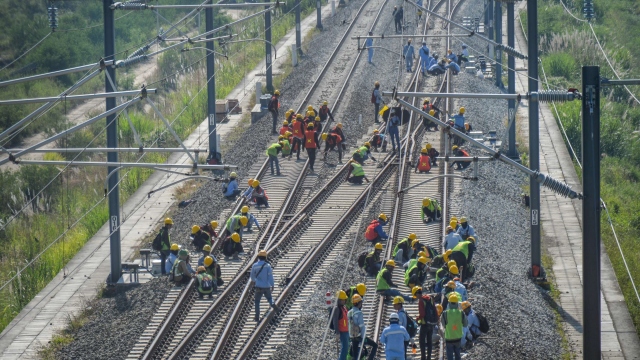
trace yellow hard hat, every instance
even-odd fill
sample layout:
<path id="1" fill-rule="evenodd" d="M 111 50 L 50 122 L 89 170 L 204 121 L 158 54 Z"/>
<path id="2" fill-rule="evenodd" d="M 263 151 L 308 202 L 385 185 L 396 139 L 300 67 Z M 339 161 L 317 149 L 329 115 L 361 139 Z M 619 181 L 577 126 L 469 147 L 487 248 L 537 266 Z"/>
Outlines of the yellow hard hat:
<path id="1" fill-rule="evenodd" d="M 397 266 L 395 264 L 395 261 L 393 260 L 388 260 L 385 265 L 385 266 L 389 266 L 393 267 Z"/>
<path id="2" fill-rule="evenodd" d="M 379 86 L 380 85 L 379 81 L 375 81 L 374 86 Z"/>
<path id="3" fill-rule="evenodd" d="M 459 112 L 461 113 L 459 114 L 464 114 L 466 110 L 464 107 L 460 107 Z"/>
<path id="4" fill-rule="evenodd" d="M 249 207 L 245 205 L 245 207 L 244 205 L 241 209 L 241 213 L 248 213 L 249 211 Z"/>
<path id="5" fill-rule="evenodd" d="M 326 140 L 328 138 L 328 134 L 326 133 L 322 133 L 321 138 L 322 136 L 322 140 Z"/>
<path id="6" fill-rule="evenodd" d="M 342 129 L 343 125 L 342 123 L 339 123 L 335 126 L 338 128 Z"/>
<path id="7" fill-rule="evenodd" d="M 427 154 L 428 152 L 429 151 L 425 148 L 422 148 L 421 150 L 421 154 Z"/>
<path id="8" fill-rule="evenodd" d="M 457 221 L 452 220 L 449 225 L 450 227 L 451 225 L 452 229 L 455 229 L 457 226 Z"/>
<path id="9" fill-rule="evenodd" d="M 294 112 L 294 110 L 290 108 L 288 111 L 291 113 L 289 114 L 293 114 Z"/>
<path id="10" fill-rule="evenodd" d="M 465 310 L 471 306 L 470 302 L 468 301 L 463 301 L 461 304 L 462 310 Z"/>
<path id="11" fill-rule="evenodd" d="M 456 265 L 452 265 L 454 266 L 449 267 L 449 271 L 451 274 L 458 275 L 459 273 L 458 267 Z"/>
<path id="12" fill-rule="evenodd" d="M 289 131 L 286 131 L 284 135 L 286 136 L 284 137 L 288 137 L 287 138 L 291 136 L 293 134 Z"/>
<path id="13" fill-rule="evenodd" d="M 452 147 L 452 151 L 454 151 L 458 149 L 458 147 L 459 146 L 455 145 Z"/>
<path id="14" fill-rule="evenodd" d="M 427 143 L 425 146 L 426 149 L 429 150 L 433 147 L 432 146 L 430 143 Z"/>
<path id="15" fill-rule="evenodd" d="M 231 178 L 237 178 L 237 173 L 235 172 L 231 172 L 229 176 Z"/>
<path id="16" fill-rule="evenodd" d="M 204 258 L 204 262 L 205 266 L 209 267 L 214 261 L 212 257 L 211 256 L 207 256 Z"/>
<path id="17" fill-rule="evenodd" d="M 211 228 L 215 230 L 218 226 L 218 222 L 214 220 L 215 221 L 211 221 L 210 224 Z"/>
<path id="18" fill-rule="evenodd" d="M 364 143 L 363 146 L 370 147 L 371 146 L 370 141 L 369 143 L 368 141 Z"/>
<path id="19" fill-rule="evenodd" d="M 279 142 L 280 141 L 284 140 L 285 137 L 283 135 L 279 135 L 278 138 Z"/>
<path id="20" fill-rule="evenodd" d="M 253 181 L 251 186 L 254 188 L 256 188 L 260 185 L 260 181 L 259 180 L 255 180 Z"/>
<path id="21" fill-rule="evenodd" d="M 328 105 L 328 101 L 323 101 L 323 105 L 326 105 L 324 106 Z"/>
<path id="22" fill-rule="evenodd" d="M 315 117 L 315 121 L 319 121 L 317 122 L 321 121 L 320 117 L 318 116 L 317 116 Z"/>
<path id="23" fill-rule="evenodd" d="M 422 202 L 422 205 L 425 206 L 429 206 L 431 203 L 431 199 L 427 198 L 424 198 Z"/>
<path id="24" fill-rule="evenodd" d="M 290 125 L 289 124 L 287 120 L 285 120 L 284 122 L 283 120 L 283 125 L 286 126 Z"/>
<path id="25" fill-rule="evenodd" d="M 454 217 L 451 217 L 450 221 L 455 221 L 457 223 L 458 220 L 457 217 L 453 216 Z"/>
<path id="26" fill-rule="evenodd" d="M 443 308 L 441 304 L 436 304 L 436 307 L 437 311 L 439 317 L 443 311 Z"/>
<path id="27" fill-rule="evenodd" d="M 411 233 L 408 235 L 408 239 L 413 240 L 417 239 L 417 235 L 415 233 Z"/>
<path id="28" fill-rule="evenodd" d="M 266 250 L 261 250 L 258 252 L 258 256 L 261 257 L 267 257 L 268 255 L 268 254 Z"/>
<path id="29" fill-rule="evenodd" d="M 394 306 L 396 304 L 404 304 L 404 302 L 405 302 L 403 297 L 401 296 L 396 296 L 395 298 L 394 296 L 393 302 Z"/>
<path id="30" fill-rule="evenodd" d="M 203 246 L 203 251 L 210 252 L 211 252 L 211 246 L 207 244 Z"/>
<path id="31" fill-rule="evenodd" d="M 367 288 L 365 284 L 364 283 L 360 283 L 356 285 L 356 289 L 359 295 L 364 296 L 366 292 Z"/>
<path id="32" fill-rule="evenodd" d="M 430 98 L 426 98 L 423 100 L 423 104 L 428 104 L 430 102 Z"/>
<path id="33" fill-rule="evenodd" d="M 454 289 L 456 287 L 456 283 L 452 280 L 451 279 L 448 283 L 447 281 L 446 287 Z"/>
<path id="34" fill-rule="evenodd" d="M 387 217 L 386 214 L 382 213 L 381 213 L 378 218 L 381 219 L 386 222 L 387 221 Z"/>
<path id="35" fill-rule="evenodd" d="M 274 95 L 278 95 L 279 96 L 280 95 L 280 91 L 279 90 L 275 90 Z"/>
<path id="36" fill-rule="evenodd" d="M 198 266 L 197 269 L 198 274 L 200 272 L 205 272 L 206 270 L 204 266 Z"/>
<path id="37" fill-rule="evenodd" d="M 336 294 L 338 299 L 341 300 L 347 300 L 347 298 L 348 298 L 346 294 L 343 290 L 338 290 Z"/>
<path id="38" fill-rule="evenodd" d="M 418 258 L 418 262 L 419 262 L 426 265 L 428 260 L 427 259 L 427 258 L 422 256 Z"/>
<path id="39" fill-rule="evenodd" d="M 303 118 L 304 117 L 300 114 L 297 114 L 296 117 L 297 120 L 302 120 Z"/>
<path id="40" fill-rule="evenodd" d="M 246 226 L 248 223 L 248 218 L 246 216 L 242 216 L 240 219 L 240 222 L 242 226 Z"/>
<path id="41" fill-rule="evenodd" d="M 249 179 L 248 181 L 248 185 L 251 186 L 252 186 L 252 185 L 254 181 L 254 179 Z"/>
<path id="42" fill-rule="evenodd" d="M 179 245 L 175 243 L 171 245 L 170 250 L 173 251 L 178 251 L 179 249 Z"/>
<path id="43" fill-rule="evenodd" d="M 172 225 L 174 224 L 172 219 L 170 218 L 165 218 L 164 220 L 164 224 L 167 225 Z"/>
<path id="44" fill-rule="evenodd" d="M 417 239 L 415 239 L 411 241 L 411 245 L 412 249 L 416 244 L 419 244 L 419 240 Z"/>
<path id="45" fill-rule="evenodd" d="M 240 241 L 240 235 L 236 232 L 234 232 L 231 236 L 231 238 L 234 242 L 239 243 Z"/>
<path id="46" fill-rule="evenodd" d="M 429 115 L 431 116 L 435 116 L 435 112 L 433 109 L 429 111 Z"/>
<path id="47" fill-rule="evenodd" d="M 475 243 L 476 241 L 475 237 L 471 236 L 468 236 L 467 241 L 471 241 L 471 242 Z"/>
<path id="48" fill-rule="evenodd" d="M 314 126 L 314 124 L 310 122 L 309 122 L 307 126 L 308 129 L 312 129 Z"/>
<path id="49" fill-rule="evenodd" d="M 360 303 L 362 301 L 362 297 L 358 294 L 353 294 L 351 300 L 353 305 Z"/>
<path id="50" fill-rule="evenodd" d="M 467 222 L 467 218 L 465 217 L 461 217 L 460 219 L 460 223 L 465 223 Z"/>
<path id="51" fill-rule="evenodd" d="M 382 250 L 383 249 L 383 245 L 380 243 L 376 243 L 374 247 L 374 249 L 378 250 Z"/>
<path id="52" fill-rule="evenodd" d="M 457 303 L 459 300 L 457 294 L 453 293 L 449 295 L 448 300 L 451 303 Z"/>
<path id="53" fill-rule="evenodd" d="M 444 253 L 448 256 L 450 256 L 452 254 L 452 250 L 450 249 L 449 249 Z"/>
<path id="54" fill-rule="evenodd" d="M 313 106 L 309 105 L 307 108 L 307 111 L 313 111 L 313 109 L 314 111 Z"/>
<path id="55" fill-rule="evenodd" d="M 449 260 L 447 263 L 447 267 L 456 266 L 457 266 L 457 264 L 455 260 Z"/>
<path id="56" fill-rule="evenodd" d="M 416 298 L 416 294 L 418 291 L 422 291 L 422 287 L 416 286 L 414 286 L 411 290 L 412 295 L 415 299 Z"/>
<path id="57" fill-rule="evenodd" d="M 428 254 L 426 252 L 422 251 L 421 251 L 419 252 L 418 253 L 418 257 L 425 257 L 428 261 L 429 257 Z"/>
<path id="58" fill-rule="evenodd" d="M 378 134 L 379 132 L 379 130 L 378 129 L 374 129 L 373 132 L 374 134 Z"/>
<path id="59" fill-rule="evenodd" d="M 200 231 L 200 227 L 197 225 L 193 225 L 192 228 L 192 234 L 195 234 Z"/>

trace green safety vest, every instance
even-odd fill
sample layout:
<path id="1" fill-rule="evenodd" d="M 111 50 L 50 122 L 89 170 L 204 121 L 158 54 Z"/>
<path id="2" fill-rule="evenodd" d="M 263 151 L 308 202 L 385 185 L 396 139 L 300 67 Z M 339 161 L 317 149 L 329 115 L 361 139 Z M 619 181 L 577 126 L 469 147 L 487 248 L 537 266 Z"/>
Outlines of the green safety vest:
<path id="1" fill-rule="evenodd" d="M 217 279 L 216 268 L 216 264 L 215 262 L 209 267 L 205 267 L 206 273 L 210 276 L 211 276 L 214 282 L 215 283 Z"/>
<path id="2" fill-rule="evenodd" d="M 407 238 L 405 238 L 396 244 L 396 245 L 393 251 L 393 257 L 395 257 L 397 253 L 397 252 L 400 248 L 400 245 L 404 243 L 406 243 L 407 251 L 409 248 L 409 239 Z M 406 254 L 404 255 L 409 255 L 407 254 Z"/>
<path id="3" fill-rule="evenodd" d="M 354 162 L 350 164 L 353 168 L 352 172 L 352 176 L 364 176 L 365 174 L 363 167 L 359 164 L 355 162 Z"/>
<path id="4" fill-rule="evenodd" d="M 267 149 L 266 154 L 269 156 L 277 156 L 277 150 L 280 146 L 281 149 L 281 145 L 278 143 L 274 143 Z"/>
<path id="5" fill-rule="evenodd" d="M 198 283 L 198 289 L 200 293 L 205 294 L 210 294 L 213 290 L 213 288 L 208 290 L 203 290 L 201 286 L 202 283 L 205 278 L 210 278 L 211 280 L 211 276 L 207 273 L 203 274 L 199 274 L 197 275 Z M 214 282 L 212 278 L 212 282 L 214 285 Z"/>
<path id="6" fill-rule="evenodd" d="M 460 242 L 451 250 L 454 252 L 458 251 L 463 253 L 465 256 L 465 258 L 468 258 L 468 254 L 469 252 L 468 247 L 471 242 L 469 241 L 462 241 L 464 242 Z"/>
<path id="7" fill-rule="evenodd" d="M 291 145 L 290 145 L 288 140 L 282 140 L 282 153 L 285 155 L 289 155 L 291 151 Z"/>
<path id="8" fill-rule="evenodd" d="M 370 150 L 365 146 L 361 146 L 363 147 L 360 147 L 358 151 L 359 151 L 360 155 L 364 157 L 367 153 Z"/>
<path id="9" fill-rule="evenodd" d="M 418 258 L 412 258 L 414 259 L 410 259 L 409 262 L 408 269 L 410 269 L 415 265 L 416 265 L 418 260 L 416 259 Z"/>
<path id="10" fill-rule="evenodd" d="M 185 261 L 178 258 L 174 261 L 174 263 L 172 269 L 172 270 L 174 277 L 182 276 L 183 275 L 182 271 L 179 266 L 181 262 Z"/>
<path id="11" fill-rule="evenodd" d="M 461 339 L 463 335 L 462 312 L 457 309 L 449 309 L 445 311 L 447 320 L 447 323 L 445 329 L 445 340 L 457 340 Z"/>
<path id="12" fill-rule="evenodd" d="M 166 251 L 170 250 L 171 239 L 170 238 L 170 234 L 167 234 L 168 242 L 161 241 L 161 251 Z M 162 231 L 161 237 L 163 237 L 164 233 L 164 231 L 169 231 L 165 229 L 164 226 L 161 231 Z"/>
<path id="13" fill-rule="evenodd" d="M 242 226 L 240 222 L 240 218 L 243 216 L 238 214 L 239 215 L 235 215 L 229 218 L 226 223 L 226 228 L 230 230 L 231 231 L 235 231 L 241 229 Z M 234 219 L 235 221 L 235 225 L 236 225 L 232 230 L 231 225 L 233 222 L 234 224 Z"/>
<path id="14" fill-rule="evenodd" d="M 414 269 L 418 269 L 418 273 L 419 271 L 417 263 L 417 259 L 412 266 L 411 263 L 406 272 L 405 273 L 404 278 L 405 285 L 407 285 L 408 287 L 409 283 L 410 275 L 413 270 Z M 415 260 L 414 258 L 413 260 Z"/>
<path id="15" fill-rule="evenodd" d="M 386 280 L 386 279 L 383 278 L 383 274 L 389 270 L 385 267 L 379 272 L 376 278 L 377 280 L 377 286 L 376 290 L 378 291 L 382 291 L 390 289 L 390 287 Z"/>
<path id="16" fill-rule="evenodd" d="M 436 283 L 443 277 L 447 275 L 448 273 L 448 271 L 444 269 L 441 268 L 436 271 L 436 275 L 435 279 Z"/>
<path id="17" fill-rule="evenodd" d="M 352 298 L 352 297 L 356 292 L 357 294 L 356 288 L 357 287 L 353 286 L 346 292 L 347 294 L 347 299 L 345 302 L 345 307 L 349 310 L 353 307 Z"/>

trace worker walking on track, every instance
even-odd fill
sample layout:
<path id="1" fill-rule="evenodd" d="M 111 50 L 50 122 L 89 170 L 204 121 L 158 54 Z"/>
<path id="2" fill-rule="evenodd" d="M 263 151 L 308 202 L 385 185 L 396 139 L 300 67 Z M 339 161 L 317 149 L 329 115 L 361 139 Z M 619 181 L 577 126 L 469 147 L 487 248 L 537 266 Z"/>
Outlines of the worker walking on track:
<path id="1" fill-rule="evenodd" d="M 347 176 L 347 182 L 354 184 L 362 184 L 364 179 L 369 184 L 369 180 L 366 176 L 363 167 L 357 162 L 352 158 L 349 163 L 350 168 L 349 168 Z"/>
<path id="2" fill-rule="evenodd" d="M 447 310 L 444 311 L 441 316 L 441 321 L 445 331 L 445 335 L 447 360 L 457 360 L 461 360 L 461 340 L 463 336 L 463 328 L 467 326 L 468 324 L 466 315 L 462 311 L 458 309 L 458 296 L 455 294 L 451 294 L 448 299 L 448 303 Z"/>
<path id="3" fill-rule="evenodd" d="M 347 298 L 345 291 L 339 290 L 337 293 L 337 301 L 332 313 L 330 328 L 333 330 L 338 337 L 341 345 L 339 357 L 339 360 L 347 360 L 348 351 L 350 346 L 350 338 L 348 320 L 348 311 L 345 305 Z"/>
<path id="4" fill-rule="evenodd" d="M 309 123 L 306 130 L 304 134 L 304 142 L 307 153 L 308 154 L 310 171 L 313 173 L 314 171 L 314 166 L 316 155 L 316 151 L 319 146 L 318 133 L 314 129 L 313 123 Z"/>
<path id="5" fill-rule="evenodd" d="M 304 123 L 303 118 L 301 114 L 297 114 L 295 119 L 292 124 L 292 128 L 293 142 L 292 144 L 293 148 L 293 152 L 296 152 L 297 160 L 300 160 L 300 151 L 303 145 L 304 131 Z"/>
<path id="6" fill-rule="evenodd" d="M 377 125 L 379 122 L 378 118 L 380 109 L 380 105 L 384 103 L 380 89 L 380 84 L 377 80 L 374 84 L 374 88 L 372 92 L 372 96 L 371 101 L 374 105 L 374 121 Z"/>
<path id="7" fill-rule="evenodd" d="M 367 228 L 365 232 L 365 239 L 375 244 L 388 239 L 388 236 L 382 227 L 386 226 L 388 218 L 385 213 L 381 213 L 378 218 L 371 221 Z"/>
<path id="8" fill-rule="evenodd" d="M 274 94 L 271 99 L 268 105 L 268 109 L 270 113 L 271 111 L 273 122 L 273 126 L 272 133 L 275 135 L 279 133 L 276 130 L 279 114 L 279 109 L 280 105 L 279 100 L 280 92 L 279 90 L 275 90 Z"/>
<path id="9" fill-rule="evenodd" d="M 417 318 L 417 321 L 420 327 L 419 336 L 419 343 L 421 355 L 421 360 L 431 359 L 433 344 L 433 327 L 437 324 L 438 318 L 437 311 L 431 298 L 428 294 L 423 294 L 422 287 L 417 286 L 412 289 L 413 296 L 418 299 L 418 306 L 419 314 Z"/>
<path id="10" fill-rule="evenodd" d="M 400 147 L 399 126 L 401 125 L 401 121 L 400 116 L 395 109 L 392 109 L 387 126 L 387 132 L 391 140 L 392 147 L 392 151 L 396 152 L 396 146 L 400 151 Z"/>
<path id="11" fill-rule="evenodd" d="M 161 266 L 161 274 L 166 276 L 167 272 L 165 268 L 166 264 L 166 260 L 169 256 L 171 247 L 170 231 L 173 225 L 173 220 L 170 218 L 164 218 L 164 225 L 152 243 L 152 247 L 160 252 Z"/>
<path id="12" fill-rule="evenodd" d="M 347 315 L 349 323 L 349 334 L 351 343 L 350 354 L 351 359 L 355 359 L 360 360 L 364 355 L 368 353 L 368 360 L 374 360 L 376 356 L 378 346 L 377 343 L 366 336 L 366 328 L 363 317 L 363 314 L 361 310 L 363 302 L 362 297 L 356 293 L 351 300 L 353 302 L 353 306 L 349 311 Z M 367 345 L 371 350 L 366 349 Z"/>
<path id="13" fill-rule="evenodd" d="M 373 64 L 372 62 L 372 58 L 374 53 L 373 44 L 373 38 L 370 38 L 370 37 L 365 40 L 364 47 L 368 49 L 368 62 L 369 64 Z M 373 32 L 371 31 L 369 31 L 369 36 L 373 36 Z"/>
<path id="14" fill-rule="evenodd" d="M 392 313 L 389 318 L 390 325 L 383 330 L 379 340 L 385 347 L 385 358 L 388 360 L 405 360 L 405 342 L 409 342 L 410 337 L 406 329 L 399 324 L 399 317 L 397 313 Z"/>
<path id="15" fill-rule="evenodd" d="M 328 101 L 323 101 L 323 103 L 321 107 L 319 108 L 318 115 L 320 117 L 321 121 L 325 121 L 328 119 L 326 118 L 331 118 L 333 122 L 333 117 L 330 110 L 328 106 Z"/>
<path id="16" fill-rule="evenodd" d="M 254 320 L 259 323 L 260 319 L 260 302 L 262 297 L 264 296 L 269 304 L 275 311 L 279 311 L 278 307 L 273 301 L 272 294 L 275 284 L 273 276 L 273 271 L 271 265 L 266 261 L 267 257 L 267 252 L 264 250 L 260 250 L 258 254 L 258 261 L 253 264 L 250 275 L 250 279 L 254 284 L 255 316 Z"/>

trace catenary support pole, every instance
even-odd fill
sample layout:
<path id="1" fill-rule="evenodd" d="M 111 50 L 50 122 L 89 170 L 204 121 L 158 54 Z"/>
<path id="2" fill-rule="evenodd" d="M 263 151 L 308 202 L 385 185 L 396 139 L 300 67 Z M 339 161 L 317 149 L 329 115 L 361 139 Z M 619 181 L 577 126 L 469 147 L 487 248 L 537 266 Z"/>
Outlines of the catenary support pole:
<path id="1" fill-rule="evenodd" d="M 499 1 L 494 1 L 494 8 L 495 40 L 498 44 L 502 44 L 502 3 Z M 496 67 L 495 80 L 495 85 L 503 90 L 504 86 L 502 80 L 502 51 L 496 47 L 495 54 Z"/>
<path id="2" fill-rule="evenodd" d="M 295 13 L 296 35 L 296 47 L 298 55 L 302 55 L 301 40 L 301 7 L 300 0 L 296 0 L 295 3 L 295 8 L 296 6 Z"/>
<path id="3" fill-rule="evenodd" d="M 509 141 L 508 156 L 513 159 L 517 159 L 519 157 L 516 146 L 516 134 L 515 107 L 516 103 L 515 100 L 508 100 L 508 110 L 510 126 L 508 130 L 509 134 Z M 515 46 L 515 7 L 513 2 L 507 2 L 507 27 L 508 37 L 507 41 L 509 47 L 514 48 Z M 509 54 L 508 59 L 508 94 L 515 94 L 515 57 Z"/>
<path id="4" fill-rule="evenodd" d="M 322 12 L 321 0 L 316 0 L 317 19 L 317 23 L 316 27 L 319 29 L 323 29 L 322 22 L 322 17 L 321 10 Z"/>
<path id="5" fill-rule="evenodd" d="M 272 68 L 271 43 L 272 39 L 271 22 L 271 11 L 267 11 L 265 14 L 265 36 L 266 44 L 265 42 L 266 50 L 266 88 L 267 92 L 272 94 L 274 90 L 272 82 Z"/>
<path id="6" fill-rule="evenodd" d="M 486 11 L 488 14 L 488 28 L 486 28 L 486 35 L 490 40 L 494 41 L 494 1 L 492 0 L 488 0 L 488 3 Z M 488 48 L 489 56 L 490 58 L 494 58 L 494 45 L 489 43 Z"/>
<path id="7" fill-rule="evenodd" d="M 209 141 L 209 159 L 212 160 L 211 164 L 218 164 L 221 159 L 220 158 L 217 150 L 218 146 L 216 137 L 217 133 L 216 128 L 216 99 L 215 74 L 214 41 L 206 41 L 207 57 L 206 63 L 207 67 L 207 78 L 208 82 L 207 86 L 208 106 L 208 115 L 209 119 L 208 123 Z M 214 15 L 213 8 L 210 7 L 205 9 L 205 31 L 208 32 L 214 30 Z M 210 39 L 215 35 L 211 34 L 205 38 Z M 213 4 L 213 0 L 210 0 L 209 3 Z"/>
<path id="8" fill-rule="evenodd" d="M 537 0 L 529 0 L 527 4 L 528 32 L 528 84 L 529 92 L 538 92 L 538 33 Z M 540 217 L 540 184 L 531 178 L 530 183 L 530 206 L 531 238 L 531 266 L 541 267 L 541 240 Z M 534 101 L 529 101 L 529 155 L 530 169 L 537 171 L 540 169 L 539 135 L 539 104 Z"/>
<path id="9" fill-rule="evenodd" d="M 108 187 L 109 225 L 110 225 L 110 251 L 111 273 L 108 282 L 115 285 L 119 280 L 121 276 L 121 260 L 119 188 L 118 184 L 119 180 L 119 174 L 115 173 L 109 180 Z M 103 0 L 104 34 L 104 44 L 105 60 L 115 60 L 115 23 L 114 12 L 111 8 L 112 0 Z M 118 148 L 118 128 L 115 113 L 107 116 L 106 120 L 107 128 L 106 132 L 108 148 Z M 107 66 L 105 77 L 105 92 L 111 92 L 116 91 L 109 80 L 109 76 L 116 83 L 115 67 Z M 118 163 L 118 152 L 107 152 L 107 162 L 112 163 Z M 106 111 L 110 110 L 116 107 L 116 98 L 106 98 Z M 107 167 L 107 174 L 116 171 L 115 165 Z"/>
<path id="10" fill-rule="evenodd" d="M 595 360 L 601 358 L 601 297 L 600 282 L 601 276 L 600 255 L 600 214 L 601 210 L 600 201 L 600 75 L 598 66 L 583 66 L 582 71 L 583 86 L 582 117 L 582 125 L 583 197 L 582 211 L 583 239 L 583 256 L 582 263 L 589 266 L 583 266 L 583 354 L 585 360 Z"/>

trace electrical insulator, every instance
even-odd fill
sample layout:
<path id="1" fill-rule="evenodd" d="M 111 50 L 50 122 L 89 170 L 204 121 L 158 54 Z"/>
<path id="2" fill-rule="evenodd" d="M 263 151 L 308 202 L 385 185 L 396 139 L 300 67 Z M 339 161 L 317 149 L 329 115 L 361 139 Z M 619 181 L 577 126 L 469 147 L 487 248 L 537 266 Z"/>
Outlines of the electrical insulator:
<path id="1" fill-rule="evenodd" d="M 147 4 L 142 3 L 134 1 L 130 2 L 119 2 L 112 5 L 111 6 L 112 9 L 127 10 L 145 10 L 149 8 Z"/>
<path id="2" fill-rule="evenodd" d="M 525 55 L 519 52 L 515 49 L 506 45 L 502 44 L 500 44 L 495 46 L 496 50 L 501 50 L 510 55 L 521 59 L 526 59 L 529 58 Z"/>
<path id="3" fill-rule="evenodd" d="M 57 11 L 58 9 L 51 4 L 48 8 L 48 15 L 49 25 L 52 31 L 56 31 L 55 30 L 58 26 L 57 15 Z"/>
<path id="4" fill-rule="evenodd" d="M 583 7 L 583 14 L 584 16 L 587 20 L 591 20 L 595 18 L 595 14 L 593 0 L 584 0 Z"/>
<path id="5" fill-rule="evenodd" d="M 573 101 L 581 98 L 581 95 L 576 91 L 550 90 L 542 90 L 537 92 L 533 92 L 530 94 L 530 98 L 532 101 L 543 102 L 564 102 Z"/>

